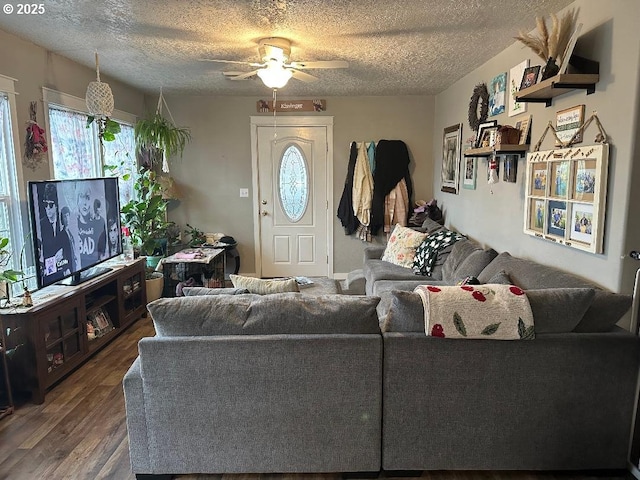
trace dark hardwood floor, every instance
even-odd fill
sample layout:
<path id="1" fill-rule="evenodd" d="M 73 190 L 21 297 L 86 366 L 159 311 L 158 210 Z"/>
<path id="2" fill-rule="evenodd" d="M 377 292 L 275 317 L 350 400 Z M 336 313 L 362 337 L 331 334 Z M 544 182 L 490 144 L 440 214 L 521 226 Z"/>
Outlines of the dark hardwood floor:
<path id="1" fill-rule="evenodd" d="M 14 413 L 0 420 L 0 479 L 14 480 L 59 479 L 87 480 L 100 479 L 129 480 L 135 478 L 130 470 L 123 395 L 121 380 L 137 354 L 137 342 L 141 337 L 155 335 L 150 319 L 141 319 L 108 346 L 49 392 L 43 405 L 20 404 Z M 568 472 L 543 473 L 533 472 L 482 472 L 457 471 L 453 472 L 424 472 L 420 478 L 430 480 L 550 480 L 607 479 L 618 480 L 635 478 L 626 472 L 599 474 Z M 185 475 L 176 477 L 185 480 L 340 480 L 340 475 Z"/>

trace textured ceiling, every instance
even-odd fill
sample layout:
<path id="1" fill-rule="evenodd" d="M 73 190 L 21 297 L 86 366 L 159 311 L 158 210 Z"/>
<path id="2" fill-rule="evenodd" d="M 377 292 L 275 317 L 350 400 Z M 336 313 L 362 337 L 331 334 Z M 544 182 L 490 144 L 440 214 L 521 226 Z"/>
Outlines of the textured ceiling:
<path id="1" fill-rule="evenodd" d="M 311 96 L 436 94 L 510 45 L 520 29 L 533 30 L 536 16 L 558 12 L 572 0 L 437 0 L 377 1 L 373 0 L 337 1 L 313 0 L 101 0 L 48 0 L 41 15 L 0 14 L 0 28 L 84 65 L 93 66 L 95 50 L 99 52 L 101 72 L 150 93 L 162 87 L 165 92 L 226 95 L 263 95 L 267 89 L 258 78 L 233 82 L 222 75 L 223 70 L 250 71 L 252 67 L 199 61 L 204 58 L 258 62 L 257 41 L 263 37 L 280 36 L 292 40 L 291 61 L 346 60 L 351 65 L 346 70 L 304 70 L 320 78 L 318 82 L 306 83 L 293 79 L 282 90 L 282 94 Z"/>

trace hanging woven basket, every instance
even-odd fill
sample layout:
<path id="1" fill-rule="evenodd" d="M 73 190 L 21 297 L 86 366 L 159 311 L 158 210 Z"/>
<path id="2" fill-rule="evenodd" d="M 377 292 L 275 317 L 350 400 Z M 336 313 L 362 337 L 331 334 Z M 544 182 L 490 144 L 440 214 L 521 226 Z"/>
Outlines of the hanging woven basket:
<path id="1" fill-rule="evenodd" d="M 90 82 L 87 88 L 85 99 L 88 111 L 91 115 L 98 117 L 109 117 L 112 115 L 114 107 L 114 97 L 108 84 L 100 81 L 98 54 L 95 54 L 96 62 L 97 81 Z"/>

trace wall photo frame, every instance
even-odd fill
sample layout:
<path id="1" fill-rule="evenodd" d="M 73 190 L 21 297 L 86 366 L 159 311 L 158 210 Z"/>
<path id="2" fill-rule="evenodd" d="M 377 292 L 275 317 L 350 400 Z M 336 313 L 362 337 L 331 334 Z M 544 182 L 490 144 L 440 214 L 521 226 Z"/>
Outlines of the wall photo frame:
<path id="1" fill-rule="evenodd" d="M 535 65 L 537 66 L 532 66 L 525 68 L 521 81 L 520 90 L 530 87 L 536 84 L 537 82 L 541 67 L 540 65 Z"/>
<path id="2" fill-rule="evenodd" d="M 481 147 L 482 138 L 484 130 L 488 128 L 496 127 L 497 129 L 497 120 L 493 120 L 491 121 L 487 121 L 479 124 L 478 130 L 476 136 L 474 147 L 477 148 Z"/>
<path id="3" fill-rule="evenodd" d="M 478 159 L 475 157 L 464 157 L 463 182 L 463 188 L 473 190 L 477 189 L 476 188 L 477 169 Z"/>
<path id="4" fill-rule="evenodd" d="M 527 153 L 526 194 L 524 218 L 524 233 L 563 245 L 593 253 L 603 253 L 604 228 L 606 205 L 608 161 L 609 148 L 608 143 L 588 146 L 563 148 L 545 151 Z"/>
<path id="5" fill-rule="evenodd" d="M 462 123 L 459 124 L 453 125 L 444 129 L 443 138 L 443 148 L 442 161 L 441 178 L 442 182 L 441 191 L 449 193 L 458 194 L 460 172 L 462 137 Z"/>

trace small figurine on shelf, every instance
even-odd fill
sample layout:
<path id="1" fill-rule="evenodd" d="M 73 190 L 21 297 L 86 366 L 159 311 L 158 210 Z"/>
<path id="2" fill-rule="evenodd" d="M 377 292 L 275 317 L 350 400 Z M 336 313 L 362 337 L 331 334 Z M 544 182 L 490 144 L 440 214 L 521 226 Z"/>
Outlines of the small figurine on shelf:
<path id="1" fill-rule="evenodd" d="M 29 307 L 33 306 L 33 301 L 30 292 L 26 286 L 24 286 L 24 292 L 22 302 L 22 306 L 25 307 Z"/>

